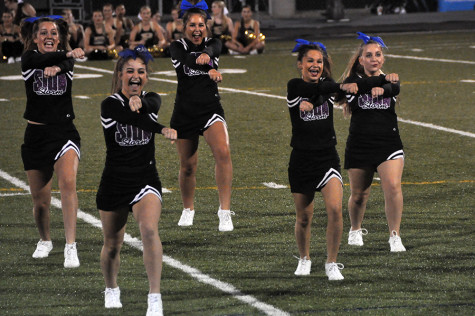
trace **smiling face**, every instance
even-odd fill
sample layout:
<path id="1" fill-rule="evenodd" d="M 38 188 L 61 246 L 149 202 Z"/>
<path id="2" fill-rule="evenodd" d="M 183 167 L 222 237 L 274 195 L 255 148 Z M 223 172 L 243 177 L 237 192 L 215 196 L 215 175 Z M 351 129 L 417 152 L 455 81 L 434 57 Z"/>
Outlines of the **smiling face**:
<path id="1" fill-rule="evenodd" d="M 142 59 L 138 57 L 139 58 L 133 59 L 129 59 L 124 65 L 120 73 L 120 77 L 122 86 L 121 92 L 128 98 L 135 95 L 140 95 L 146 83 L 148 82 L 146 65 Z"/>
<path id="2" fill-rule="evenodd" d="M 192 43 L 196 45 L 200 45 L 206 35 L 206 25 L 204 17 L 200 14 L 191 14 L 188 19 L 185 26 L 185 35 Z"/>
<path id="3" fill-rule="evenodd" d="M 302 75 L 302 79 L 306 82 L 317 82 L 320 78 L 323 72 L 324 68 L 324 62 L 322 53 L 319 51 L 314 49 L 309 51 L 303 56 L 302 61 L 298 61 L 298 67 L 301 71 Z"/>
<path id="4" fill-rule="evenodd" d="M 362 52 L 361 56 L 359 58 L 360 63 L 363 67 L 366 75 L 370 76 L 377 75 L 381 73 L 381 69 L 384 63 L 384 58 L 382 50 L 380 45 L 375 43 L 371 43 L 364 46 Z"/>
<path id="5" fill-rule="evenodd" d="M 49 52 L 53 52 L 57 51 L 58 45 L 60 41 L 57 26 L 54 22 L 48 22 L 42 22 L 39 26 L 38 31 L 33 41 L 37 44 L 38 50 L 39 52 L 44 53 Z"/>
<path id="6" fill-rule="evenodd" d="M 103 7 L 103 12 L 102 10 L 104 17 L 104 19 L 108 20 L 108 19 L 112 18 L 113 11 L 113 7 L 111 5 L 107 5 Z"/>

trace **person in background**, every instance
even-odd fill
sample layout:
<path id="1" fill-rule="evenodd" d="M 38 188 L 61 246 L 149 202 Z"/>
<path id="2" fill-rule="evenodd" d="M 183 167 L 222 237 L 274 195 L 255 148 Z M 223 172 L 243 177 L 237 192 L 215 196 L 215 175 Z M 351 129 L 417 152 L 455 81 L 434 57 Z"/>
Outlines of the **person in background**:
<path id="1" fill-rule="evenodd" d="M 105 26 L 109 29 L 112 29 L 114 37 L 114 44 L 115 42 L 115 37 L 117 30 L 116 24 L 114 23 L 115 21 L 113 14 L 114 12 L 114 8 L 112 4 L 110 3 L 105 3 L 102 8 L 103 17 Z"/>
<path id="2" fill-rule="evenodd" d="M 112 58 L 108 55 L 108 50 L 113 50 L 115 47 L 113 30 L 105 25 L 103 17 L 103 14 L 101 10 L 96 10 L 93 12 L 92 23 L 90 26 L 86 27 L 84 44 L 85 48 L 85 52 L 89 59 L 94 60 L 99 60 Z"/>
<path id="3" fill-rule="evenodd" d="M 259 54 L 263 52 L 265 47 L 265 41 L 261 38 L 260 27 L 260 23 L 252 18 L 252 11 L 250 5 L 246 5 L 242 7 L 241 15 L 242 19 L 234 24 L 234 29 L 232 35 L 232 42 L 228 44 L 229 49 L 236 53 L 241 54 Z"/>
<path id="4" fill-rule="evenodd" d="M 168 40 L 168 36 L 167 31 L 161 24 L 161 15 L 159 11 L 157 11 L 152 17 L 152 21 L 156 22 L 165 39 L 166 42 L 164 47 L 168 47 L 170 43 Z"/>
<path id="5" fill-rule="evenodd" d="M 348 245 L 363 246 L 363 235 L 367 234 L 367 230 L 361 227 L 374 176 L 375 170 L 379 174 L 385 201 L 385 210 L 389 232 L 389 243 L 391 252 L 401 252 L 406 251 L 400 237 L 400 227 L 403 209 L 403 199 L 401 183 L 405 157 L 399 131 L 395 109 L 400 88 L 399 76 L 395 73 L 384 74 L 382 68 L 385 61 L 383 50 L 386 46 L 381 38 L 371 36 L 358 32 L 358 39 L 364 40 L 351 58 L 343 75 L 346 83 L 361 81 L 379 80 L 381 82 L 369 89 L 361 89 L 356 93 L 347 94 L 347 102 L 344 106 L 345 113 L 351 113 L 351 119 L 345 153 L 345 167 L 348 171 L 351 193 L 348 203 L 348 208 L 351 224 L 348 240 Z"/>
<path id="6" fill-rule="evenodd" d="M 300 256 L 295 275 L 309 275 L 311 270 L 310 245 L 311 227 L 314 210 L 315 191 L 322 193 L 328 219 L 326 232 L 327 248 L 327 259 L 325 265 L 325 271 L 329 280 L 343 280 L 344 278 L 340 271 L 344 266 L 340 263 L 336 263 L 343 229 L 342 211 L 343 183 L 340 171 L 340 161 L 336 148 L 336 138 L 333 120 L 334 95 L 339 92 L 356 92 L 359 87 L 355 84 L 341 84 L 335 83 L 331 76 L 331 59 L 322 43 L 298 39 L 297 44 L 292 52 L 298 52 L 297 65 L 302 77 L 291 79 L 287 85 L 287 103 L 292 124 L 291 153 L 288 171 L 288 176 L 296 210 L 295 235 Z"/>
<path id="7" fill-rule="evenodd" d="M 129 213 L 133 215 L 138 223 L 143 243 L 143 259 L 149 283 L 149 287 L 147 316 L 163 315 L 162 299 L 160 289 L 163 251 L 158 231 L 158 224 L 162 209 L 162 186 L 156 167 L 154 134 L 161 134 L 172 141 L 176 140 L 176 131 L 158 123 L 158 113 L 161 103 L 160 96 L 153 92 L 147 92 L 143 90 L 148 81 L 149 68 L 148 64 L 152 57 L 144 46 L 140 45 L 133 50 L 127 49 L 119 53 L 113 76 L 112 94 L 101 103 L 101 118 L 107 150 L 105 166 L 96 198 L 97 207 L 100 214 L 104 238 L 104 242 L 100 257 L 101 265 L 106 287 L 105 292 L 105 308 L 121 308 L 120 291 L 117 281 L 120 265 L 120 254 Z"/>
<path id="8" fill-rule="evenodd" d="M 68 30 L 69 44 L 72 49 L 79 48 L 85 49 L 84 48 L 84 29 L 82 25 L 80 24 L 75 23 L 74 16 L 71 9 L 63 9 L 62 13 L 65 20 L 67 21 L 68 25 Z"/>
<path id="9" fill-rule="evenodd" d="M 152 20 L 151 10 L 149 6 L 142 6 L 140 9 L 140 16 L 142 20 L 136 25 L 135 25 L 130 34 L 129 41 L 129 47 L 133 49 L 138 45 L 143 45 L 148 48 L 152 48 L 155 44 L 156 45 L 161 48 L 166 47 L 166 40 L 159 26 L 156 22 Z"/>
<path id="10" fill-rule="evenodd" d="M 115 40 L 116 44 L 124 48 L 128 48 L 128 43 L 131 32 L 134 26 L 132 19 L 126 17 L 126 9 L 124 4 L 117 5 L 115 10 L 116 14 L 116 17 L 114 17 L 114 24 L 116 28 L 116 36 Z"/>
<path id="11" fill-rule="evenodd" d="M 20 26 L 22 21 L 26 18 L 31 17 L 35 17 L 36 15 L 36 11 L 34 7 L 30 4 L 26 3 L 22 0 L 4 0 L 4 4 L 7 9 L 11 11 L 14 15 L 14 17 L 13 24 L 18 25 Z"/>
<path id="12" fill-rule="evenodd" d="M 217 38 L 221 40 L 222 44 L 222 49 L 221 54 L 228 54 L 228 48 L 231 43 L 231 34 L 234 29 L 233 23 L 231 19 L 227 15 L 227 10 L 224 1 L 219 1 L 214 1 L 212 4 L 212 18 L 208 22 L 208 27 L 211 31 L 211 35 L 213 38 Z"/>
<path id="13" fill-rule="evenodd" d="M 217 84 L 222 81 L 222 76 L 218 69 L 219 55 L 221 51 L 221 44 L 219 40 L 207 37 L 207 28 L 206 24 L 207 16 L 207 4 L 203 1 L 193 6 L 185 0 L 182 3 L 184 30 L 185 37 L 171 43 L 170 47 L 171 59 L 177 73 L 178 85 L 174 109 L 170 124 L 178 133 L 178 139 L 176 145 L 180 161 L 179 184 L 184 208 L 178 223 L 179 226 L 192 226 L 195 212 L 194 205 L 199 138 L 202 135 L 212 151 L 215 161 L 215 176 L 218 189 L 219 202 L 218 215 L 219 222 L 218 231 L 232 231 L 234 228 L 231 216 L 235 213 L 230 211 L 231 202 L 232 166 L 227 126 L 224 115 L 224 111 L 221 104 Z M 184 10 L 184 4 L 191 8 Z"/>
<path id="14" fill-rule="evenodd" d="M 66 243 L 64 249 L 64 268 L 78 268 L 80 264 L 77 252 L 76 237 L 76 227 L 78 204 L 76 185 L 76 178 L 80 156 L 80 136 L 73 123 L 74 115 L 71 92 L 72 88 L 74 58 L 84 58 L 84 52 L 80 47 L 73 50 L 67 50 L 67 24 L 61 17 L 53 19 L 47 18 L 27 18 L 22 24 L 22 34 L 24 34 L 25 51 L 21 59 L 21 66 L 27 97 L 26 108 L 24 116 L 28 123 L 25 131 L 24 142 L 21 148 L 21 154 L 33 201 L 33 212 L 40 238 L 32 258 L 47 258 L 53 247 L 50 232 L 50 209 L 53 174 L 56 173 L 60 192 Z"/>
<path id="15" fill-rule="evenodd" d="M 168 40 L 170 43 L 176 40 L 183 38 L 184 35 L 183 30 L 184 26 L 183 25 L 183 20 L 179 18 L 179 9 L 174 7 L 171 11 L 171 15 L 173 20 L 168 22 L 166 25 Z"/>
<path id="16" fill-rule="evenodd" d="M 4 59 L 10 64 L 12 63 L 21 61 L 21 56 L 23 52 L 23 45 L 20 39 L 20 26 L 13 24 L 13 13 L 10 11 L 5 11 L 2 15 L 2 20 L 3 24 L 0 24 L 0 40 L 1 44 L 0 49 L 0 56 Z"/>

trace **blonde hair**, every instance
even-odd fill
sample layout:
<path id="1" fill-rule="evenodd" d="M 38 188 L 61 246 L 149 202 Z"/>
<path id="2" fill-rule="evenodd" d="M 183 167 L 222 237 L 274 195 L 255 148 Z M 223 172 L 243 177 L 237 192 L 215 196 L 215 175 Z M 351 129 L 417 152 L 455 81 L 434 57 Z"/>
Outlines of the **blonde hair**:
<path id="1" fill-rule="evenodd" d="M 228 29 L 228 26 L 226 16 L 224 13 L 225 5 L 224 1 L 218 0 L 217 0 L 212 3 L 217 5 L 221 8 L 222 20 L 223 29 Z M 214 15 L 211 19 L 214 24 L 215 19 Z"/>
<path id="2" fill-rule="evenodd" d="M 362 55 L 364 49 L 367 45 L 372 44 L 376 44 L 380 46 L 382 51 L 381 45 L 375 41 L 369 39 L 369 41 L 360 45 L 355 51 L 349 60 L 348 64 L 339 80 L 339 81 L 344 82 L 348 78 L 354 76 L 354 75 L 365 76 L 364 67 L 360 64 L 359 59 Z M 343 109 L 343 113 L 345 117 L 349 117 L 351 114 L 351 110 L 347 101 L 341 101 L 340 106 L 342 102 Z"/>

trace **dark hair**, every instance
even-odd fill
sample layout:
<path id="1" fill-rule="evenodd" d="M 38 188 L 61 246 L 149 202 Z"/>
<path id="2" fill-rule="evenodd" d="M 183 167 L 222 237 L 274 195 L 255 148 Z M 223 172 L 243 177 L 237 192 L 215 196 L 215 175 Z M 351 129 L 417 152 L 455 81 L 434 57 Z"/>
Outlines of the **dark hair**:
<path id="1" fill-rule="evenodd" d="M 186 27 L 187 23 L 191 16 L 192 15 L 197 14 L 202 16 L 205 22 L 206 29 L 207 31 L 207 35 L 211 33 L 210 32 L 208 29 L 207 23 L 206 23 L 208 16 L 206 12 L 205 11 L 198 8 L 192 8 L 184 12 L 183 19 L 184 30 Z"/>
<path id="2" fill-rule="evenodd" d="M 43 17 L 34 21 L 33 23 L 29 22 L 23 21 L 21 25 L 21 37 L 24 42 L 24 50 L 32 50 L 38 48 L 34 40 L 39 30 L 41 23 L 47 22 L 51 22 L 56 24 L 59 35 L 59 40 L 58 49 L 63 50 L 68 50 L 70 49 L 67 37 L 68 37 L 68 26 L 67 22 L 63 19 L 52 19 L 48 17 Z"/>
<path id="3" fill-rule="evenodd" d="M 245 8 L 249 8 L 252 12 L 252 6 L 250 4 L 246 4 L 242 6 L 241 11 Z"/>
<path id="4" fill-rule="evenodd" d="M 312 50 L 316 50 L 320 52 L 322 54 L 323 58 L 323 73 L 322 75 L 327 78 L 331 78 L 332 71 L 331 70 L 332 65 L 332 61 L 330 57 L 325 50 L 323 50 L 320 46 L 311 44 L 312 45 L 303 45 L 299 47 L 297 52 L 298 52 L 297 59 L 300 63 L 307 54 L 308 52 Z"/>

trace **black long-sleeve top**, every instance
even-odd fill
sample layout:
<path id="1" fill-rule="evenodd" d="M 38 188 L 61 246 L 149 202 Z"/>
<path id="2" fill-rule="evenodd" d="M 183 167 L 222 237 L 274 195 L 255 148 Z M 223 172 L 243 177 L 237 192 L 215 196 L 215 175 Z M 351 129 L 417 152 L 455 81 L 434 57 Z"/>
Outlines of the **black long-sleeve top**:
<path id="1" fill-rule="evenodd" d="M 349 131 L 351 135 L 377 139 L 389 137 L 399 138 L 399 131 L 397 121 L 397 116 L 395 111 L 396 97 L 400 91 L 400 83 L 391 83 L 385 80 L 385 74 L 379 76 L 365 77 L 359 75 L 355 75 L 346 79 L 344 83 L 358 82 L 366 84 L 366 88 L 362 87 L 358 84 L 359 88 L 357 95 L 347 94 L 347 98 L 352 114 Z M 381 87 L 385 90 L 383 95 L 375 98 L 372 97 L 371 90 L 374 87 Z"/>
<path id="2" fill-rule="evenodd" d="M 155 167 L 155 156 L 154 133 L 160 133 L 164 126 L 157 122 L 159 108 L 161 104 L 161 100 L 159 95 L 153 92 L 147 92 L 143 91 L 140 96 L 142 103 L 142 107 L 139 113 L 133 112 L 129 106 L 129 99 L 120 92 L 110 96 L 103 101 L 101 105 L 101 118 L 107 150 L 106 159 L 106 167 L 114 167 L 137 168 L 141 166 L 145 169 L 153 164 Z"/>
<path id="3" fill-rule="evenodd" d="M 189 39 L 183 38 L 182 39 L 172 42 L 170 46 L 171 59 L 177 74 L 178 83 L 175 104 L 175 111 L 182 112 L 190 115 L 198 115 L 205 112 L 219 104 L 220 97 L 218 91 L 217 83 L 210 78 L 208 72 L 212 69 L 218 69 L 219 57 L 222 45 L 220 39 L 205 38 L 200 46 L 194 45 Z M 203 65 L 196 64 L 196 59 L 203 53 L 208 54 L 211 59 L 209 64 Z"/>
<path id="4" fill-rule="evenodd" d="M 292 127 L 292 136 L 290 145 L 295 149 L 306 150 L 317 150 L 335 146 L 337 142 L 333 122 L 333 110 L 334 100 L 332 94 L 340 91 L 339 84 L 328 78 L 322 78 L 316 83 L 310 83 L 298 78 L 294 78 L 289 81 L 287 85 L 287 103 L 289 110 Z M 307 101 L 313 104 L 314 108 L 310 111 L 300 111 L 299 106 L 302 101 Z"/>
<path id="5" fill-rule="evenodd" d="M 66 51 L 58 52 L 41 53 L 36 50 L 29 50 L 24 53 L 21 58 L 22 74 L 25 84 L 27 99 L 26 109 L 24 113 L 24 119 L 46 124 L 57 124 L 72 121 L 75 117 L 73 109 L 71 93 L 73 76 L 74 59 L 66 57 Z M 55 77 L 44 77 L 44 68 L 54 66 L 58 66 L 61 70 Z"/>

